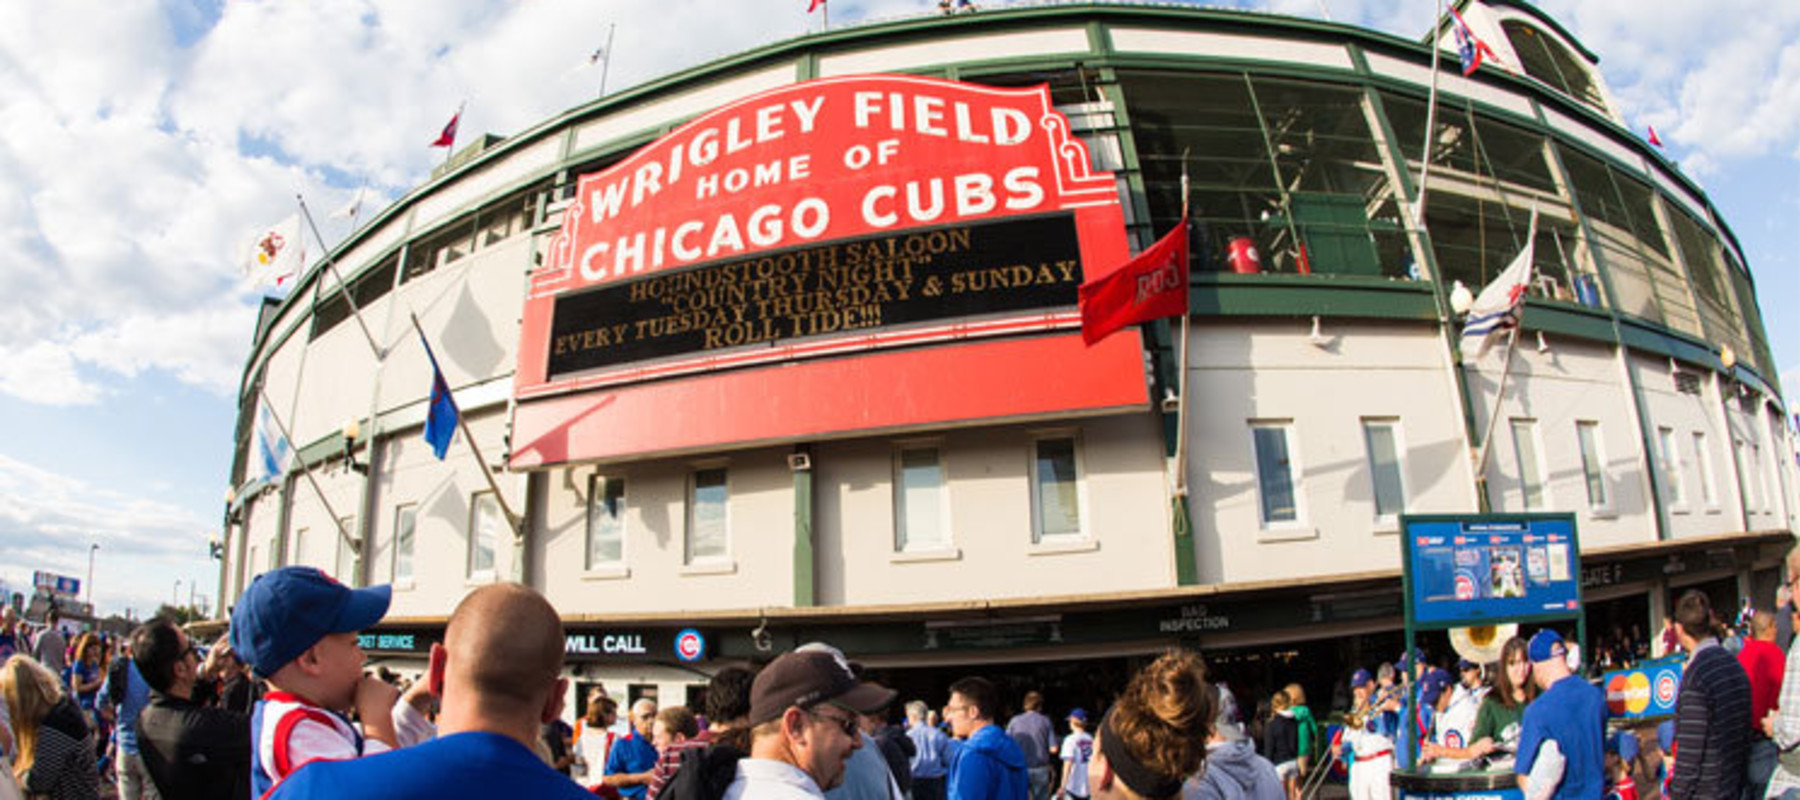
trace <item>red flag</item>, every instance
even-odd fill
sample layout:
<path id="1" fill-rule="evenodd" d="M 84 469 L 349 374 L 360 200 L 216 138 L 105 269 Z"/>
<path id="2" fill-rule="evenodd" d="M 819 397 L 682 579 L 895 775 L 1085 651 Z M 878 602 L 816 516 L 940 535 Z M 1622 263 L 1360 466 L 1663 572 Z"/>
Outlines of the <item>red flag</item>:
<path id="1" fill-rule="evenodd" d="M 807 13 L 815 13 L 820 7 L 824 6 L 827 0 L 810 0 L 808 10 L 807 8 Z"/>
<path id="2" fill-rule="evenodd" d="M 1123 327 L 1154 319 L 1187 313 L 1189 276 L 1188 223 L 1185 217 L 1176 228 L 1115 272 L 1083 284 L 1079 289 L 1083 340 L 1090 346 Z"/>
<path id="3" fill-rule="evenodd" d="M 430 147 L 453 147 L 461 113 L 460 108 L 445 126 L 437 139 L 431 143 Z"/>
<path id="4" fill-rule="evenodd" d="M 1654 146 L 1662 147 L 1663 143 L 1657 135 L 1652 124 L 1652 126 L 1647 126 L 1648 130 L 1648 142 Z"/>

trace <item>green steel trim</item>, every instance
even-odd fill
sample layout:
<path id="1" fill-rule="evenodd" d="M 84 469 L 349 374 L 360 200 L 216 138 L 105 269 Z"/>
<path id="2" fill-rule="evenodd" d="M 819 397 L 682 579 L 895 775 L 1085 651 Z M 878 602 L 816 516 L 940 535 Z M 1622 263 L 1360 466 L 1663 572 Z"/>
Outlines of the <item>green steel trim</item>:
<path id="1" fill-rule="evenodd" d="M 296 452 L 295 469 L 309 469 L 342 456 L 344 445 L 344 438 L 341 431 L 336 431 L 300 447 Z"/>
<path id="2" fill-rule="evenodd" d="M 1620 339 L 1622 343 L 1634 349 L 1680 360 L 1703 366 L 1715 372 L 1725 371 L 1715 352 L 1705 344 L 1670 330 L 1659 330 L 1632 318 L 1622 316 L 1620 320 Z"/>
<path id="3" fill-rule="evenodd" d="M 1438 321 L 1437 307 L 1429 283 L 1358 277 L 1268 275 L 1219 274 L 1197 274 L 1190 290 L 1190 307 L 1195 316 L 1260 316 L 1297 317 L 1317 315 L 1431 321 Z"/>
<path id="4" fill-rule="evenodd" d="M 1603 311 L 1597 311 L 1567 303 L 1528 298 L 1521 326 L 1527 329 L 1610 344 L 1617 344 L 1617 339 L 1610 315 Z"/>
<path id="5" fill-rule="evenodd" d="M 809 607 L 816 604 L 815 553 L 813 539 L 813 470 L 809 468 L 793 470 L 794 511 L 793 580 L 793 606 L 798 607 Z M 807 452 L 803 448 L 796 453 Z"/>

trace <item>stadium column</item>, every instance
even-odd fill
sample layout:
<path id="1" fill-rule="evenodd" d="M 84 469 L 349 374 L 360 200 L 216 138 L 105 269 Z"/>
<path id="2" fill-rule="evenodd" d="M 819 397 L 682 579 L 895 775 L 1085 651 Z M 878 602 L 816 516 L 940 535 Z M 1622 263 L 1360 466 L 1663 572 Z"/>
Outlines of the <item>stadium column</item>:
<path id="1" fill-rule="evenodd" d="M 813 473 L 810 447 L 804 444 L 796 446 L 788 460 L 793 477 L 794 517 L 793 568 L 793 606 L 798 607 L 810 607 L 816 604 L 816 591 L 815 558 L 813 536 Z"/>

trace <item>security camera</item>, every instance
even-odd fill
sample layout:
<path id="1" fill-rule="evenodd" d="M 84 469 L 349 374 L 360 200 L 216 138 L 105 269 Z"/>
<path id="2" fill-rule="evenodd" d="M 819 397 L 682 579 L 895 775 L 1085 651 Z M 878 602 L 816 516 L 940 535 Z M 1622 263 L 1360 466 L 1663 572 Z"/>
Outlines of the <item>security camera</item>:
<path id="1" fill-rule="evenodd" d="M 787 461 L 791 471 L 798 472 L 811 470 L 810 455 L 804 452 L 790 453 L 787 457 Z"/>
<path id="2" fill-rule="evenodd" d="M 1176 394 L 1173 389 L 1165 389 L 1165 394 L 1161 402 L 1161 409 L 1164 414 L 1174 414 L 1178 412 L 1179 408 L 1179 398 Z"/>

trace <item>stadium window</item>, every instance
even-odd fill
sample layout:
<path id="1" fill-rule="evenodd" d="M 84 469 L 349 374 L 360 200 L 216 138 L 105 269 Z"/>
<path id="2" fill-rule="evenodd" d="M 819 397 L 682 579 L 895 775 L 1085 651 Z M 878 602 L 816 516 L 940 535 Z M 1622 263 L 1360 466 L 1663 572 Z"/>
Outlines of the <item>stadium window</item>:
<path id="1" fill-rule="evenodd" d="M 310 529 L 303 527 L 295 530 L 291 540 L 291 551 L 288 558 L 288 565 L 309 565 L 305 560 L 306 550 L 306 541 Z"/>
<path id="2" fill-rule="evenodd" d="M 1053 106 L 1073 105 L 1103 100 L 1099 85 L 1101 81 L 1099 70 L 1082 67 L 1065 67 L 1020 72 L 1012 71 L 995 74 L 982 74 L 964 70 L 958 74 L 958 81 L 1003 88 L 1024 88 L 1047 84 Z"/>
<path id="3" fill-rule="evenodd" d="M 333 531 L 336 557 L 334 576 L 341 582 L 358 586 L 360 582 L 356 573 L 356 554 L 350 542 L 345 539 L 344 531 L 354 535 L 356 522 L 355 516 L 347 516 L 338 520 L 339 527 Z"/>
<path id="4" fill-rule="evenodd" d="M 1031 470 L 1032 533 L 1034 543 L 1057 543 L 1085 538 L 1080 486 L 1079 441 L 1074 435 L 1059 434 L 1037 438 L 1033 443 Z"/>
<path id="5" fill-rule="evenodd" d="M 1763 509 L 1763 500 L 1762 496 L 1764 487 L 1761 474 L 1760 448 L 1756 444 L 1737 439 L 1735 445 L 1741 480 L 1744 488 L 1743 507 L 1748 513 Z"/>
<path id="6" fill-rule="evenodd" d="M 592 570 L 601 567 L 618 566 L 624 562 L 623 546 L 624 541 L 627 481 L 624 477 L 597 475 L 589 477 L 586 540 L 586 554 L 585 569 Z"/>
<path id="7" fill-rule="evenodd" d="M 1659 467 L 1668 497 L 1668 505 L 1673 513 L 1683 513 L 1687 511 L 1686 492 L 1680 451 L 1677 446 L 1674 429 L 1664 426 L 1658 428 L 1657 441 L 1658 445 Z"/>
<path id="8" fill-rule="evenodd" d="M 1291 421 L 1257 421 L 1250 423 L 1259 497 L 1262 524 L 1265 528 L 1300 522 L 1300 511 L 1296 489 L 1297 465 L 1293 457 L 1292 438 L 1293 425 Z"/>
<path id="9" fill-rule="evenodd" d="M 1554 195 L 1558 190 L 1546 159 L 1542 136 L 1486 115 L 1476 113 L 1468 106 L 1459 109 L 1452 102 L 1440 105 L 1435 121 L 1436 134 L 1432 146 L 1433 172 L 1442 177 L 1452 177 L 1506 191 L 1520 192 L 1527 189 Z M 1420 167 L 1420 144 L 1423 140 L 1428 106 L 1422 99 L 1385 91 L 1381 95 L 1382 105 L 1401 151 L 1406 154 L 1409 170 L 1416 174 Z"/>
<path id="10" fill-rule="evenodd" d="M 483 208 L 477 213 L 476 226 L 476 245 L 483 250 L 525 231 L 530 227 L 535 210 L 537 197 L 543 186 L 534 186 Z"/>
<path id="11" fill-rule="evenodd" d="M 1613 304 L 1619 311 L 1698 336 L 1702 335 L 1697 310 L 1687 282 L 1669 259 L 1668 249 L 1653 207 L 1653 194 L 1648 186 L 1635 178 L 1617 172 L 1598 159 L 1560 143 L 1556 148 L 1568 175 L 1569 182 L 1591 234 L 1589 240 L 1597 252 L 1601 268 L 1607 272 L 1614 293 Z"/>
<path id="12" fill-rule="evenodd" d="M 926 552 L 946 549 L 951 545 L 949 531 L 944 472 L 940 450 L 935 446 L 903 446 L 896 449 L 894 457 L 894 505 L 895 533 L 894 548 L 896 552 Z"/>
<path id="13" fill-rule="evenodd" d="M 497 499 L 492 491 L 477 492 L 472 496 L 468 533 L 467 576 L 471 578 L 493 577 L 496 567 L 496 549 L 502 527 L 501 512 Z"/>
<path id="14" fill-rule="evenodd" d="M 472 252 L 475 239 L 475 215 L 471 214 L 456 220 L 408 248 L 407 261 L 402 283 L 407 282 L 429 273 L 437 268 L 454 263 Z"/>
<path id="15" fill-rule="evenodd" d="M 355 300 L 357 309 L 366 311 L 378 300 L 392 290 L 399 257 L 397 253 L 391 255 L 374 267 L 365 271 L 350 282 L 352 296 Z M 349 318 L 353 312 L 340 290 L 319 303 L 314 312 L 308 341 L 315 340 Z"/>
<path id="16" fill-rule="evenodd" d="M 414 579 L 414 549 L 418 507 L 415 503 L 398 506 L 395 511 L 394 542 L 391 581 L 396 584 L 410 584 Z"/>
<path id="17" fill-rule="evenodd" d="M 1399 442 L 1400 435 L 1398 419 L 1366 419 L 1362 422 L 1377 523 L 1396 523 L 1399 514 L 1405 511 L 1405 496 L 1400 454 L 1403 450 Z"/>
<path id="18" fill-rule="evenodd" d="M 1705 432 L 1695 431 L 1692 433 L 1695 461 L 1699 468 L 1701 478 L 1702 500 L 1708 510 L 1717 510 L 1719 502 L 1717 481 L 1711 453 Z"/>
<path id="19" fill-rule="evenodd" d="M 1726 277 L 1717 242 L 1700 222 L 1675 203 L 1667 203 L 1668 217 L 1675 241 L 1688 275 L 1690 285 L 1699 304 L 1700 319 L 1706 340 L 1728 344 L 1737 352 L 1750 353 L 1748 342 L 1744 339 L 1741 319 Z"/>
<path id="20" fill-rule="evenodd" d="M 1581 420 L 1576 422 L 1576 431 L 1583 468 L 1589 511 L 1598 514 L 1611 513 L 1613 505 L 1608 485 L 1608 477 L 1598 421 Z"/>
<path id="21" fill-rule="evenodd" d="M 1536 421 L 1529 419 L 1512 419 L 1511 426 L 1515 457 L 1518 467 L 1523 509 L 1527 511 L 1543 510 L 1548 507 L 1547 489 L 1544 479 L 1546 471 L 1542 458 L 1542 449 Z"/>
<path id="22" fill-rule="evenodd" d="M 1549 85 L 1566 95 L 1602 111 L 1606 111 L 1603 99 L 1586 65 L 1563 44 L 1534 26 L 1518 20 L 1502 20 L 1501 27 L 1527 75 Z"/>
<path id="23" fill-rule="evenodd" d="M 1426 214 L 1439 273 L 1445 283 L 1460 281 L 1477 293 L 1519 255 L 1530 227 L 1529 208 L 1489 201 L 1477 196 L 1444 192 L 1431 194 Z M 1549 299 L 1573 300 L 1576 295 L 1570 276 L 1582 272 L 1573 260 L 1576 256 L 1577 230 L 1570 221 L 1541 213 L 1533 248 L 1534 292 Z"/>
<path id="24" fill-rule="evenodd" d="M 689 565 L 721 561 L 729 557 L 728 469 L 721 467 L 695 470 L 690 479 L 687 524 L 686 561 Z"/>

